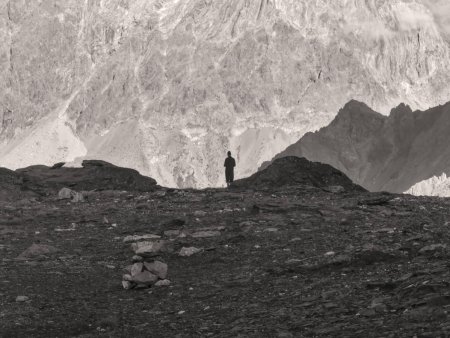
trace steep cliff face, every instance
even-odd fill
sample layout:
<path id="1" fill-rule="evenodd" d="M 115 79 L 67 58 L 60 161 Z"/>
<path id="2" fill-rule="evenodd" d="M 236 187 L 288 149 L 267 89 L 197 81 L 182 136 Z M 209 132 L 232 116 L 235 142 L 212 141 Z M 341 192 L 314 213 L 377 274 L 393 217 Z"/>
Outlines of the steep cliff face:
<path id="1" fill-rule="evenodd" d="M 231 149 L 238 161 L 237 177 L 249 175 L 263 162 L 300 138 L 304 133 L 318 129 L 332 120 L 338 108 L 352 98 L 362 100 L 381 111 L 402 101 L 415 108 L 425 108 L 450 100 L 450 74 L 449 47 L 431 12 L 418 0 L 347 1 L 241 0 L 157 0 L 86 0 L 0 1 L 0 34 L 4 42 L 0 48 L 0 77 L 1 128 L 0 165 L 15 168 L 37 163 L 50 164 L 57 161 L 79 161 L 83 158 L 100 158 L 122 166 L 132 167 L 168 186 L 191 186 L 202 187 L 221 184 L 223 159 L 226 150 Z"/>
<path id="2" fill-rule="evenodd" d="M 450 174 L 450 149 L 447 141 L 450 130 L 450 103 L 424 111 L 412 111 L 410 107 L 403 104 L 392 110 L 388 117 L 375 112 L 366 105 L 356 101 L 351 101 L 340 110 L 337 116 L 330 125 L 314 133 L 308 133 L 297 142 L 275 157 L 295 156 L 304 157 L 310 160 L 329 164 L 345 173 L 355 182 L 372 191 L 404 192 L 417 183 L 435 176 L 439 176 L 443 173 Z M 425 190 L 434 190 L 427 184 L 420 184 L 407 192 L 417 194 L 424 194 Z M 432 180 L 428 183 L 437 185 L 436 180 Z"/>

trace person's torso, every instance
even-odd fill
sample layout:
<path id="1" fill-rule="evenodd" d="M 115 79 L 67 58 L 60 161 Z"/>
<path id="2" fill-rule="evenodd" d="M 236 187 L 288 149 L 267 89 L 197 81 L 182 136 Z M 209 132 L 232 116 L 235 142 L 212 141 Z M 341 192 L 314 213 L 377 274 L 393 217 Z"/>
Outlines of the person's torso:
<path id="1" fill-rule="evenodd" d="M 231 169 L 235 167 L 235 162 L 234 158 L 230 157 L 226 158 L 225 162 L 225 166 L 227 169 Z"/>

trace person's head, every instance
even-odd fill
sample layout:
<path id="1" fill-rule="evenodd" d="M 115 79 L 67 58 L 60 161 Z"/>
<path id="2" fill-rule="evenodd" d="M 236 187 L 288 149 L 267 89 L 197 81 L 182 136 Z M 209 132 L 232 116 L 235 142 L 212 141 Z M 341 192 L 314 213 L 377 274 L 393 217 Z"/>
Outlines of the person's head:
<path id="1" fill-rule="evenodd" d="M 227 153 L 228 157 L 231 157 L 231 151 L 228 151 Z"/>

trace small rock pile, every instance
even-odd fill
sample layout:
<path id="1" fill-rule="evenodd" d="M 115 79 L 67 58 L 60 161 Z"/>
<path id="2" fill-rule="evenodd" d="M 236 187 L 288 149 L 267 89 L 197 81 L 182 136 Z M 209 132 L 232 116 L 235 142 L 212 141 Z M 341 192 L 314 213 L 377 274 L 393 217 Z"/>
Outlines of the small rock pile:
<path id="1" fill-rule="evenodd" d="M 167 279 L 168 269 L 168 265 L 160 261 L 155 260 L 151 262 L 137 262 L 125 268 L 126 274 L 123 275 L 123 279 L 122 284 L 123 288 L 127 290 L 139 287 L 147 288 L 153 285 L 158 286 L 166 286 L 170 285 L 170 281 Z"/>

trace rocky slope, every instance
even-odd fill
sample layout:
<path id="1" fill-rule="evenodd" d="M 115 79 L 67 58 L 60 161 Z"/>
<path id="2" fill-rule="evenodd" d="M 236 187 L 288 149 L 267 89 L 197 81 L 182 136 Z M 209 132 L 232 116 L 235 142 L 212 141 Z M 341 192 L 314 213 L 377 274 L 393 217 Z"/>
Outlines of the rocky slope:
<path id="1" fill-rule="evenodd" d="M 159 188 L 154 191 L 101 190 L 93 192 L 85 203 L 75 203 L 58 199 L 57 195 L 24 196 L 22 200 L 9 201 L 0 198 L 0 337 L 210 337 L 374 337 L 444 337 L 450 335 L 449 294 L 450 272 L 449 201 L 444 199 L 373 193 L 356 190 L 333 192 L 316 186 L 318 177 L 308 180 L 309 169 L 302 160 L 304 179 L 279 185 L 276 179 L 267 184 L 238 189 L 179 190 Z M 155 258 L 164 269 L 165 286 L 127 290 L 122 288 L 122 276 L 137 245 L 133 243 L 158 243 L 165 248 Z M 12 172 L 0 171 L 1 193 L 7 178 Z M 276 162 L 266 175 L 282 169 Z M 313 173 L 338 172 L 320 164 L 324 170 Z M 298 168 L 284 175 L 298 175 Z M 319 182 L 325 182 L 333 178 L 322 176 Z M 184 248 L 191 248 L 192 256 L 187 256 Z"/>
<path id="2" fill-rule="evenodd" d="M 41 163 L 48 165 L 60 161 L 72 161 L 78 165 L 83 158 L 100 158 L 122 166 L 132 167 L 168 186 L 202 186 L 221 185 L 224 153 L 230 148 L 239 162 L 237 176 L 247 176 L 260 164 L 297 140 L 306 132 L 318 129 L 331 121 L 337 109 L 350 99 L 359 99 L 382 111 L 402 101 L 415 108 L 426 108 L 449 100 L 450 73 L 449 46 L 436 15 L 425 7 L 428 1 L 390 0 L 374 1 L 222 0 L 218 1 L 190 0 L 114 0 L 100 1 L 56 0 L 31 2 L 0 0 L 0 36 L 3 42 L 0 48 L 0 116 L 1 126 L 0 165 L 15 168 Z"/>
<path id="3" fill-rule="evenodd" d="M 442 174 L 450 174 L 450 149 L 446 141 L 447 136 L 450 132 L 450 103 L 423 111 L 412 111 L 410 107 L 403 104 L 392 110 L 388 117 L 375 112 L 366 105 L 356 101 L 351 101 L 340 110 L 337 116 L 330 125 L 314 133 L 308 133 L 295 144 L 290 146 L 275 157 L 294 156 L 305 157 L 310 160 L 329 164 L 345 173 L 355 182 L 372 191 L 379 191 L 404 192 L 417 183 Z M 417 194 L 419 190 L 415 188 Z"/>

